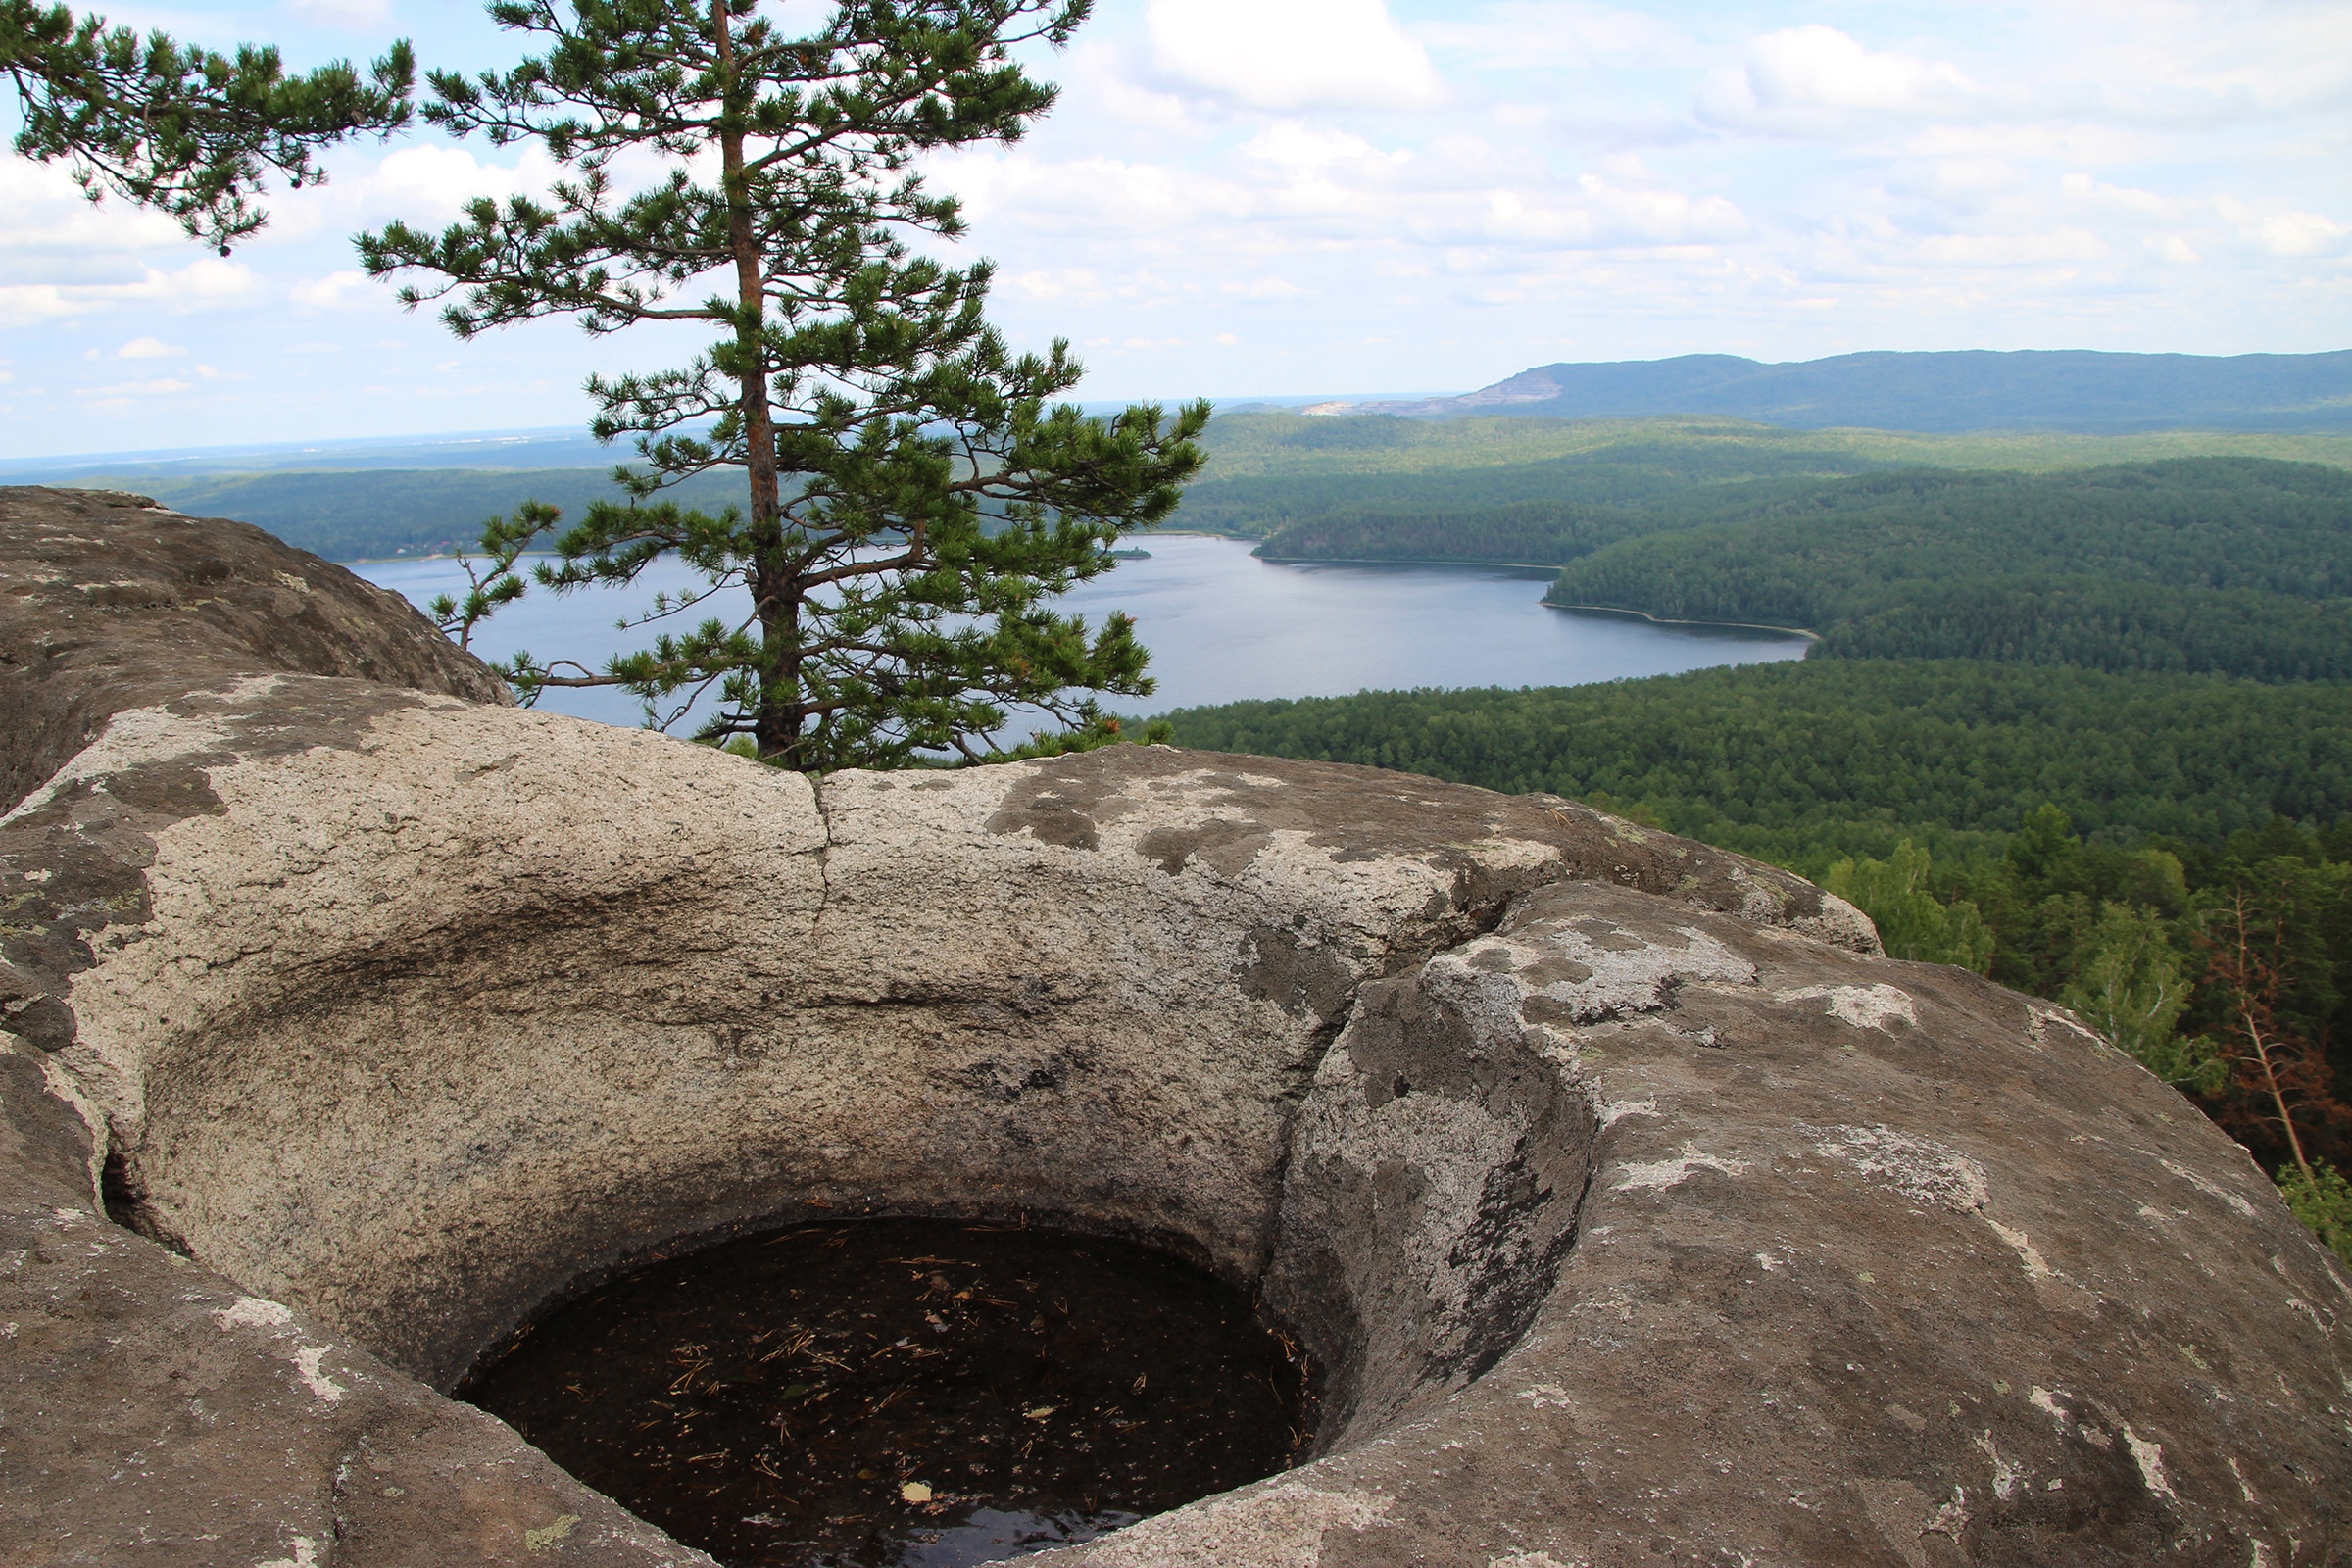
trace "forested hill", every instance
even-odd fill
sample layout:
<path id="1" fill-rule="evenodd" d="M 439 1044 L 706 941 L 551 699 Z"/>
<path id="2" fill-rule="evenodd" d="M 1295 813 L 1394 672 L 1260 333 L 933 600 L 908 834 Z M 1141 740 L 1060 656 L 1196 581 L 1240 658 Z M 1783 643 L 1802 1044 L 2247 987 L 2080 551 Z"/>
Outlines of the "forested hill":
<path id="1" fill-rule="evenodd" d="M 1721 418 L 1609 421 L 1488 418 L 1443 421 L 1245 414 L 1213 420 L 1204 442 L 1211 454 L 1206 475 L 1189 490 L 1175 524 L 1261 539 L 1260 555 L 1277 560 L 1452 561 L 1560 565 L 1615 539 L 1727 519 L 1836 479 L 1914 467 L 2025 474 L 2207 455 L 2315 462 L 2352 470 L 2352 435 L 2168 432 L 2109 437 L 2012 432 L 1940 437 L 1877 431 L 1796 431 Z"/>
<path id="2" fill-rule="evenodd" d="M 1651 415 L 1724 415 L 1788 427 L 1952 431 L 2009 428 L 2106 431 L 2190 427 L 2328 430 L 2352 429 L 2352 350 L 2317 354 L 2216 357 L 2063 351 L 1849 354 L 1809 362 L 1767 364 L 1728 355 L 1692 355 L 1659 361 L 1557 364 L 1540 367 L 1461 397 L 1397 404 L 1329 404 L 1335 411 L 1431 417 L 1502 414 L 1573 418 L 1624 418 Z"/>
<path id="3" fill-rule="evenodd" d="M 1813 629 L 1824 635 L 1820 655 L 1849 658 L 1976 658 L 2093 667 L 2224 673 L 2267 680 L 2352 679 L 2352 474 L 2331 466 L 2206 458 L 2035 476 L 1911 470 L 1824 484 L 1801 496 L 1768 498 L 1738 519 L 1611 542 L 1565 566 L 1547 597 L 1556 604 L 1625 608 L 1662 618 L 1760 623 Z"/>

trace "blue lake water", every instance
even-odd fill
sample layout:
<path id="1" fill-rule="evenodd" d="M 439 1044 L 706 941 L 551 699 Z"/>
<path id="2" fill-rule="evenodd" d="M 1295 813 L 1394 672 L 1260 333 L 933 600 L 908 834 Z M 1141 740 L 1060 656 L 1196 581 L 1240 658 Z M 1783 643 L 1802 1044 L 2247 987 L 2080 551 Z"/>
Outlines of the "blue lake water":
<path id="1" fill-rule="evenodd" d="M 1552 609 L 1540 603 L 1549 574 L 1496 568 L 1276 564 L 1252 558 L 1248 543 L 1204 536 L 1170 535 L 1142 539 L 1151 559 L 1128 562 L 1067 595 L 1064 606 L 1093 619 L 1121 609 L 1134 616 L 1159 685 L 1152 698 L 1108 701 L 1115 710 L 1143 713 L 1247 699 L 1345 695 L 1367 689 L 1569 685 L 1803 657 L 1804 638 L 1745 629 L 1660 625 L 1631 616 Z M 614 652 L 650 644 L 658 627 L 616 631 L 614 621 L 649 605 L 656 590 L 689 590 L 695 579 L 674 562 L 662 562 L 630 590 L 588 590 L 558 598 L 536 588 L 477 629 L 474 650 L 495 661 L 523 648 L 540 659 L 564 657 L 597 668 Z M 465 577 L 452 560 L 366 563 L 354 570 L 422 606 L 438 593 L 463 590 Z M 548 691 L 541 705 L 552 710 L 623 725 L 642 722 L 638 700 L 621 691 Z M 749 598 L 737 592 L 690 612 L 689 620 L 745 613 Z"/>

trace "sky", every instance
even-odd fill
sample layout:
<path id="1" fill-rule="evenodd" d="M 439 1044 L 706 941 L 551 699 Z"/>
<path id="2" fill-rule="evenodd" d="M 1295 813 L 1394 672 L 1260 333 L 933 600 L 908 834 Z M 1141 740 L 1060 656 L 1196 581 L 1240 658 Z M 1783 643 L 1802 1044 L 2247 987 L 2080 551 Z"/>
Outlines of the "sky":
<path id="1" fill-rule="evenodd" d="M 2081 348 L 2223 354 L 2352 348 L 2352 6 L 2338 0 L 1751 3 L 1666 0 L 1641 7 L 1554 0 L 1102 0 L 1072 46 L 1033 60 L 1063 96 L 1023 141 L 939 157 L 928 178 L 963 199 L 971 230 L 950 253 L 998 263 L 991 316 L 1018 348 L 1069 338 L 1088 367 L 1088 400 L 1467 391 L 1539 364 L 1716 352 L 1793 361 L 1859 350 Z M 274 195 L 271 226 L 223 260 L 185 240 L 168 219 L 81 199 L 63 169 L 0 158 L 0 457 L 561 425 L 585 419 L 584 377 L 683 362 L 699 340 L 667 326 L 594 340 L 557 320 L 460 341 L 359 270 L 350 236 L 395 219 L 438 225 L 472 196 L 542 188 L 556 172 L 542 152 L 417 133 L 331 152 L 324 188 Z M 522 47 L 465 0 L 187 1 L 108 15 L 217 47 L 270 40 L 297 66 L 373 55 L 405 35 L 427 66 L 471 70 L 513 63 Z"/>

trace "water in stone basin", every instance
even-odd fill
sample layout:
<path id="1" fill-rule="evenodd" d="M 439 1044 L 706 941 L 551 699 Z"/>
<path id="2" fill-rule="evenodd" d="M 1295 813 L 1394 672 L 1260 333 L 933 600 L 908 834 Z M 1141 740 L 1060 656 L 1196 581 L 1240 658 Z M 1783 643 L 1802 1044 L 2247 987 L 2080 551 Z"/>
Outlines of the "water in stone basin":
<path id="1" fill-rule="evenodd" d="M 1313 1369 L 1287 1335 L 1257 1318 L 1247 1296 L 1173 1257 L 1128 1244 L 1039 1230 L 984 1229 L 938 1221 L 876 1220 L 808 1227 L 739 1241 L 631 1274 L 548 1318 L 460 1395 L 506 1420 L 577 1477 L 732 1568 L 956 1568 L 1069 1544 L 1283 1469 L 1299 1456 L 1313 1431 Z"/>

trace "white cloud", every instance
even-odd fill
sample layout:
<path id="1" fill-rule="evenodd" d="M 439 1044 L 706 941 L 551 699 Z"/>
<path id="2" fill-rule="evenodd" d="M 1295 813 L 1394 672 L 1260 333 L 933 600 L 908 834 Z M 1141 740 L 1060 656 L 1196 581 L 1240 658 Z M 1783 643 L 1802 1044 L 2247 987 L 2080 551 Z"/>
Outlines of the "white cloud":
<path id="1" fill-rule="evenodd" d="M 2274 255 L 2285 257 L 2311 257 L 2332 251 L 2348 231 L 2346 226 L 2315 214 L 2294 212 L 2268 219 L 2256 225 L 2255 232 L 2263 246 Z"/>
<path id="2" fill-rule="evenodd" d="M 1571 192 L 1498 190 L 1487 194 L 1482 221 L 1458 236 L 1461 240 L 1566 249 L 1600 249 L 1715 244 L 1746 238 L 1753 226 L 1737 205 L 1719 196 L 1694 197 L 1665 188 L 1629 188 L 1590 174 L 1579 177 Z"/>
<path id="3" fill-rule="evenodd" d="M 2108 246 L 2096 235 L 2082 229 L 2064 229 L 2049 232 L 1978 235 L 1931 235 L 1917 242 L 1915 259 L 1936 268 L 2045 266 L 2095 261 L 2108 255 Z"/>
<path id="4" fill-rule="evenodd" d="M 1350 132 L 1317 127 L 1298 121 L 1286 121 L 1274 124 L 1240 147 L 1242 154 L 1293 170 L 1320 170 L 1339 163 L 1380 156 L 1370 143 Z"/>
<path id="5" fill-rule="evenodd" d="M 10 274 L 20 275 L 26 257 L 42 255 L 84 258 L 96 255 L 117 255 L 159 246 L 185 243 L 179 225 L 169 218 L 111 199 L 94 204 L 84 197 L 63 165 L 37 163 L 20 157 L 0 156 L 0 208 L 9 218 L 0 227 L 0 255 L 10 259 Z"/>
<path id="6" fill-rule="evenodd" d="M 432 143 L 400 145 L 356 180 L 339 179 L 327 188 L 326 197 L 343 211 L 402 220 L 427 228 L 456 220 L 468 201 L 543 192 L 561 175 L 561 168 L 536 142 L 523 146 L 511 164 L 483 161 L 469 147 Z M 624 190 L 654 174 L 651 159 L 630 158 L 615 161 L 614 183 Z"/>
<path id="7" fill-rule="evenodd" d="M 369 29 L 381 25 L 391 14 L 389 0 L 287 0 L 287 8 L 304 21 L 318 25 L 351 29 Z"/>
<path id="8" fill-rule="evenodd" d="M 1745 65 L 1709 74 L 1699 88 L 1701 118 L 1730 127 L 1799 136 L 1838 135 L 1861 123 L 1896 119 L 1944 118 L 1967 109 L 1981 97 L 1976 83 L 1956 66 L 1898 53 L 1872 51 L 1844 32 L 1819 24 L 1765 34 L 1751 44 Z"/>
<path id="9" fill-rule="evenodd" d="M 369 297 L 351 298 L 355 293 L 368 288 L 371 281 L 365 272 L 355 270 L 341 270 L 320 277 L 302 280 L 291 285 L 287 292 L 293 303 L 316 310 L 332 310 L 370 302 Z"/>
<path id="10" fill-rule="evenodd" d="M 148 266 L 137 282 L 86 284 L 37 283 L 0 286 L 0 326 L 23 327 L 131 307 L 147 307 L 182 314 L 232 305 L 250 296 L 256 286 L 255 274 L 244 264 L 208 256 L 170 273 Z"/>
<path id="11" fill-rule="evenodd" d="M 1428 109 L 1445 100 L 1446 89 L 1424 50 L 1396 24 L 1382 0 L 1152 0 L 1146 24 L 1158 70 L 1170 80 L 1216 97 L 1261 109 L 1348 108 L 1382 110 Z"/>
<path id="12" fill-rule="evenodd" d="M 2150 191 L 2103 182 L 2084 172 L 2070 172 L 2061 178 L 2061 191 L 2072 201 L 2113 213 L 2165 220 L 2179 220 L 2191 204 Z"/>
<path id="13" fill-rule="evenodd" d="M 126 382 L 76 389 L 76 395 L 86 397 L 102 397 L 119 399 L 127 397 L 171 395 L 195 390 L 195 383 L 168 377 L 142 381 Z"/>
<path id="14" fill-rule="evenodd" d="M 160 359 L 185 356 L 185 349 L 169 345 L 152 336 L 143 336 L 128 341 L 116 351 L 115 359 Z"/>
<path id="15" fill-rule="evenodd" d="M 1112 298 L 1112 291 L 1103 285 L 1098 273 L 1086 268 L 1033 269 L 1004 280 L 1025 298 L 1035 301 L 1082 300 L 1094 302 Z"/>
<path id="16" fill-rule="evenodd" d="M 1644 64 L 1671 61 L 1693 52 L 1690 37 L 1656 15 L 1571 0 L 1505 0 L 1471 13 L 1417 26 L 1414 31 L 1425 43 L 1467 54 L 1481 70 L 1521 71 L 1539 67 Z"/>

